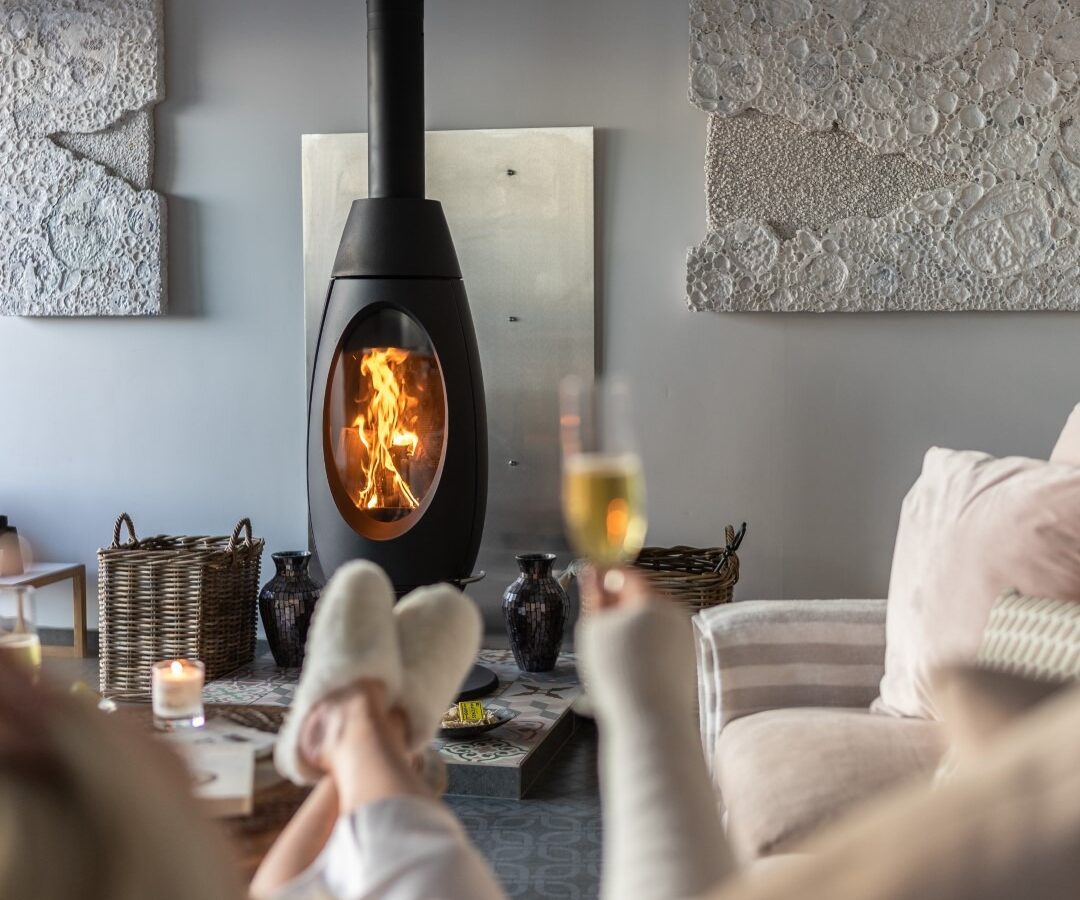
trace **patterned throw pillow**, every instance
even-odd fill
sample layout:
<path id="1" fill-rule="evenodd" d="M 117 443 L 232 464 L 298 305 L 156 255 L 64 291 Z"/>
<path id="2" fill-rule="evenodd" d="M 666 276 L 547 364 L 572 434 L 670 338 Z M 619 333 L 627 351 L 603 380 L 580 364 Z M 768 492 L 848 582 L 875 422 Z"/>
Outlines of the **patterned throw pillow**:
<path id="1" fill-rule="evenodd" d="M 938 786 L 952 779 L 965 760 L 979 754 L 1014 722 L 1069 683 L 1080 680 L 1080 604 L 1026 596 L 1014 589 L 1000 596 L 993 605 L 974 666 L 948 667 L 935 673 L 935 696 L 945 721 L 950 745 L 939 765 L 934 780 Z"/>
<path id="2" fill-rule="evenodd" d="M 1060 681 L 1080 679 L 1080 604 L 1026 596 L 1014 589 L 1002 595 L 993 605 L 976 660 L 978 667 L 1020 675 L 1035 679 Z"/>

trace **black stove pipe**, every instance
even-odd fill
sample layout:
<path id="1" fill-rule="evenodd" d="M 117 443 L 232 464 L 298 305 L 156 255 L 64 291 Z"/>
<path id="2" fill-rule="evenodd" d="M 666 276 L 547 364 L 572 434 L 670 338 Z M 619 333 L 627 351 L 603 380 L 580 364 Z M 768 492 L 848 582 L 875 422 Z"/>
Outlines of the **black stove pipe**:
<path id="1" fill-rule="evenodd" d="M 423 198 L 425 194 L 424 121 L 424 65 L 423 0 L 368 0 L 368 121 L 369 143 L 369 198 Z"/>

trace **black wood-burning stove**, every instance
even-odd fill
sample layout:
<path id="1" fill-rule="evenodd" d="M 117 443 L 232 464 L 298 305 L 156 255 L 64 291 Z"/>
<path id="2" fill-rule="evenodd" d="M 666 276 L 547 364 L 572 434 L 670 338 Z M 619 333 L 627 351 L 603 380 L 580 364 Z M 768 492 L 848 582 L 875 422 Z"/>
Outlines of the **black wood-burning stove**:
<path id="1" fill-rule="evenodd" d="M 425 199 L 423 21 L 423 0 L 368 0 L 369 198 L 353 202 L 336 257 L 319 333 L 308 413 L 308 496 L 312 537 L 323 571 L 328 575 L 348 559 L 365 558 L 385 568 L 400 595 L 413 587 L 443 581 L 463 583 L 472 573 L 482 533 L 487 495 L 487 433 L 482 378 L 473 323 L 452 239 L 439 201 Z"/>

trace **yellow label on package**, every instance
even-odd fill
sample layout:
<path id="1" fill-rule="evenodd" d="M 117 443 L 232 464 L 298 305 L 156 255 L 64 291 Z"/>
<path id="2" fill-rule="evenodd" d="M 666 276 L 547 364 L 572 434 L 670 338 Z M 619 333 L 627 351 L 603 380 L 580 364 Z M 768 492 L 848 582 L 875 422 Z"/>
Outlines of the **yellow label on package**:
<path id="1" fill-rule="evenodd" d="M 460 701 L 457 705 L 459 719 L 461 722 L 480 723 L 484 721 L 486 714 L 483 705 L 480 701 Z"/>

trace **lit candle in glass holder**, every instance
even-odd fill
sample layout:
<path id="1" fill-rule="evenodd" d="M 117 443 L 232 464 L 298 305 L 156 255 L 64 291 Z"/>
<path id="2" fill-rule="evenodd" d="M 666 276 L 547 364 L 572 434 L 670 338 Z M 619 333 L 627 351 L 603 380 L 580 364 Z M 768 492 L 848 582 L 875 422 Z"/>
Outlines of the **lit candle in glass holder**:
<path id="1" fill-rule="evenodd" d="M 152 703 L 155 727 L 168 731 L 179 729 L 201 727 L 205 722 L 202 697 L 204 681 L 204 665 L 196 660 L 177 659 L 160 661 L 152 665 Z"/>

